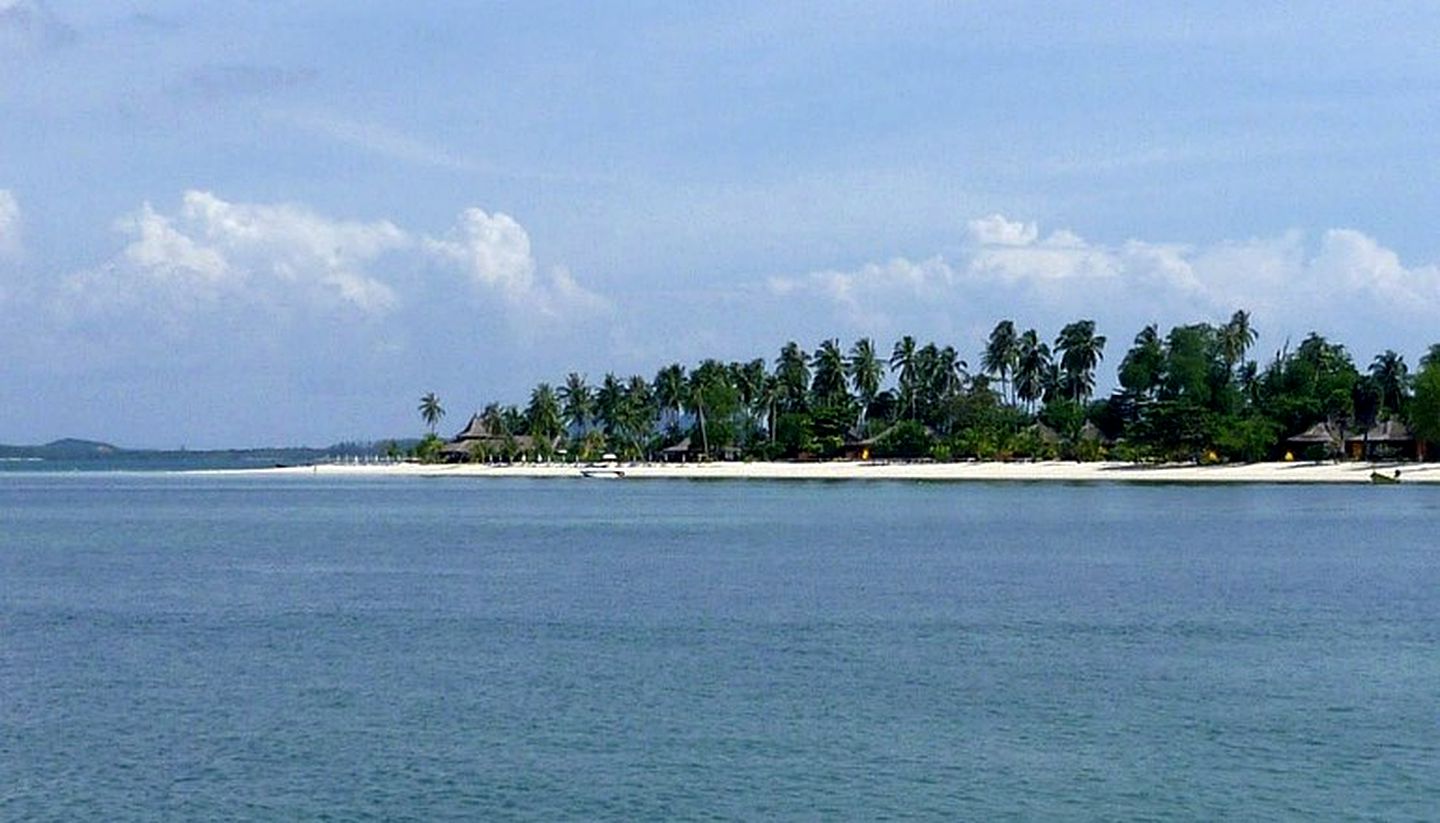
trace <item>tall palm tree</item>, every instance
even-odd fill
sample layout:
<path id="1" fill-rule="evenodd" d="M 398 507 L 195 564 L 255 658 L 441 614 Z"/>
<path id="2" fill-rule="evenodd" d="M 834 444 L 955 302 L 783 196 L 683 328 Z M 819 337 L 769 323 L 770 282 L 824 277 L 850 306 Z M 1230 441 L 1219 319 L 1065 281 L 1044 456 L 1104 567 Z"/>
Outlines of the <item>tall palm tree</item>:
<path id="1" fill-rule="evenodd" d="M 1017 398 L 1026 404 L 1027 411 L 1033 412 L 1036 401 L 1041 399 L 1045 393 L 1047 378 L 1051 369 L 1051 353 L 1048 345 L 1039 339 L 1037 333 L 1033 328 L 1023 333 L 1019 339 L 1019 352 L 1015 375 L 1015 391 Z"/>
<path id="2" fill-rule="evenodd" d="M 1103 351 L 1106 341 L 1105 335 L 1095 335 L 1095 324 L 1093 320 L 1083 320 L 1070 323 L 1063 327 L 1055 342 L 1055 350 L 1060 356 L 1060 365 L 1063 393 L 1078 404 L 1089 397 L 1094 387 L 1094 369 L 1103 356 Z"/>
<path id="3" fill-rule="evenodd" d="M 1394 414 L 1399 413 L 1408 392 L 1409 372 L 1402 356 L 1392 350 L 1387 350 L 1375 357 L 1368 371 L 1378 390 L 1381 409 Z"/>
<path id="4" fill-rule="evenodd" d="M 806 394 L 810 384 L 809 356 L 793 341 L 789 341 L 782 349 L 776 363 L 776 374 L 781 389 L 780 404 L 787 411 L 801 411 L 804 407 Z"/>
<path id="5" fill-rule="evenodd" d="M 845 369 L 845 359 L 837 339 L 829 339 L 822 342 L 815 352 L 813 361 L 814 367 L 811 391 L 817 405 L 825 406 L 847 405 L 850 399 L 848 392 Z"/>
<path id="6" fill-rule="evenodd" d="M 561 403 L 563 420 L 578 435 L 583 437 L 593 417 L 595 406 L 593 392 L 587 384 L 584 375 L 571 371 L 567 376 L 565 384 L 558 390 L 558 396 Z"/>
<path id="7" fill-rule="evenodd" d="M 532 391 L 526 411 L 526 418 L 531 435 L 544 451 L 548 451 L 550 444 L 562 433 L 561 409 L 554 390 L 550 384 L 542 382 Z"/>
<path id="8" fill-rule="evenodd" d="M 873 341 L 868 337 L 857 340 L 851 348 L 845 369 L 859 401 L 860 408 L 856 426 L 863 425 L 869 407 L 874 401 L 879 392 L 883 376 L 884 367 L 877 355 Z"/>
<path id="9" fill-rule="evenodd" d="M 657 409 L 655 395 L 649 384 L 642 376 L 634 375 L 626 382 L 620 412 L 619 427 L 632 444 L 632 453 L 639 454 L 643 452 L 643 444 L 649 437 L 653 430 Z"/>
<path id="10" fill-rule="evenodd" d="M 961 394 L 969 377 L 967 362 L 959 357 L 957 350 L 952 345 L 941 348 L 936 357 L 932 379 L 940 400 L 947 401 Z"/>
<path id="11" fill-rule="evenodd" d="M 447 414 L 435 392 L 428 392 L 420 398 L 418 410 L 424 422 L 432 434 L 435 434 L 436 424 Z"/>
<path id="12" fill-rule="evenodd" d="M 1228 370 L 1233 372 L 1236 366 L 1243 361 L 1246 353 L 1258 338 L 1258 332 L 1252 327 L 1249 311 L 1237 310 L 1226 325 L 1219 330 L 1219 336 L 1222 354 Z"/>
<path id="13" fill-rule="evenodd" d="M 1014 398 L 1011 394 L 1009 379 L 1017 366 L 1020 353 L 1019 338 L 1013 321 L 1006 319 L 997 324 L 990 334 L 986 348 L 982 356 L 981 367 L 985 373 L 996 376 L 1000 379 L 1002 387 L 1002 395 L 1007 402 L 1014 403 Z"/>
<path id="14" fill-rule="evenodd" d="M 911 419 L 915 416 L 917 386 L 920 376 L 917 344 L 914 337 L 907 335 L 895 344 L 889 363 L 891 372 L 897 374 L 897 382 L 901 398 L 902 405 L 908 405 Z"/>
<path id="15" fill-rule="evenodd" d="M 624 397 L 624 387 L 613 373 L 607 373 L 595 395 L 596 417 L 607 437 L 615 437 L 619 431 L 622 414 L 621 408 Z"/>
<path id="16" fill-rule="evenodd" d="M 657 402 L 663 414 L 670 416 L 670 426 L 678 426 L 685 405 L 686 387 L 686 375 L 684 367 L 677 363 L 673 363 L 660 369 L 655 378 L 653 386 Z"/>

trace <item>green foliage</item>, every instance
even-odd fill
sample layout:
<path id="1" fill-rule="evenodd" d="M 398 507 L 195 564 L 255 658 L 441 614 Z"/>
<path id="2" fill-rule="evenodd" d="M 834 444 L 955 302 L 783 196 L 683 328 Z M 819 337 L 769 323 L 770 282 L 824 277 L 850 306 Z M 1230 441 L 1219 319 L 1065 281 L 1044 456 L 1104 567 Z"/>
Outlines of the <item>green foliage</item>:
<path id="1" fill-rule="evenodd" d="M 441 459 L 441 451 L 445 442 L 434 432 L 428 432 L 415 447 L 414 456 L 422 463 L 435 463 Z"/>
<path id="2" fill-rule="evenodd" d="M 1433 443 L 1440 443 L 1440 358 L 1431 358 L 1422 368 L 1414 380 L 1414 394 L 1409 404 L 1409 414 L 1410 424 L 1417 437 Z"/>
<path id="3" fill-rule="evenodd" d="M 935 444 L 935 439 L 921 422 L 914 420 L 905 420 L 896 424 L 876 445 L 877 456 L 912 459 L 929 456 Z"/>

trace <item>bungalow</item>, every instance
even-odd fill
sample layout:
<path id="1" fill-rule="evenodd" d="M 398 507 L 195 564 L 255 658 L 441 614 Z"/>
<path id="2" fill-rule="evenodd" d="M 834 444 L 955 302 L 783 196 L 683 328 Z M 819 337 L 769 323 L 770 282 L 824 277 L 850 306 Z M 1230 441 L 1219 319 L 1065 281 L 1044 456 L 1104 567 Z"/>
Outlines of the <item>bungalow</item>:
<path id="1" fill-rule="evenodd" d="M 1378 423 L 1366 431 L 1346 438 L 1346 452 L 1351 459 L 1424 459 L 1423 444 L 1418 441 L 1407 427 L 1399 420 L 1390 419 Z"/>
<path id="2" fill-rule="evenodd" d="M 442 457 L 449 462 L 465 462 L 479 458 L 483 460 L 509 459 L 515 456 L 533 453 L 540 444 L 536 439 L 528 435 L 512 435 L 504 431 L 495 420 L 486 420 L 481 414 L 475 414 L 461 431 L 441 449 Z M 559 444 L 557 438 L 549 444 L 551 452 Z"/>
<path id="3" fill-rule="evenodd" d="M 1286 444 L 1291 450 L 1286 458 L 1291 460 L 1296 452 L 1304 456 L 1307 451 L 1318 450 L 1324 456 L 1338 455 L 1341 451 L 1342 439 L 1339 433 L 1327 422 L 1322 421 L 1313 425 L 1302 432 L 1286 439 Z"/>

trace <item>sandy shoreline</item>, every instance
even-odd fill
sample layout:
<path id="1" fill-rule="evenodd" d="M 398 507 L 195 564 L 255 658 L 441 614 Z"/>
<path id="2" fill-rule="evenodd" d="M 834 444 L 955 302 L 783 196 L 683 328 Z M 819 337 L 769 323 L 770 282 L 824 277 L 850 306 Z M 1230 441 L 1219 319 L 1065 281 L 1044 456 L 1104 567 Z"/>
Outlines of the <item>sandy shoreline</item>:
<path id="1" fill-rule="evenodd" d="M 1203 483 L 1222 482 L 1263 483 L 1369 483 L 1372 470 L 1391 475 L 1398 467 L 1404 483 L 1440 483 L 1440 463 L 1423 464 L 1321 463 L 1296 462 L 1209 466 L 1181 465 L 1152 466 L 1113 462 L 1000 462 L 900 463 L 835 461 L 811 463 L 751 462 L 688 464 L 620 464 L 615 467 L 628 479 L 872 480 L 1122 482 Z M 478 477 L 580 478 L 582 466 L 571 464 L 518 464 L 514 465 L 324 464 L 312 466 L 202 472 L 209 474 L 283 476 Z"/>

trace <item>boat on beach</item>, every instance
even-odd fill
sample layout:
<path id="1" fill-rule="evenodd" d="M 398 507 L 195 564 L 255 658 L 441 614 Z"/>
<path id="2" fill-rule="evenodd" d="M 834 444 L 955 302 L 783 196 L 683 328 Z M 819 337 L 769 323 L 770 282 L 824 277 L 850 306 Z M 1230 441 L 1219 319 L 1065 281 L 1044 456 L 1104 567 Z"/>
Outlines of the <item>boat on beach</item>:
<path id="1" fill-rule="evenodd" d="M 1396 470 L 1393 475 L 1387 475 L 1373 470 L 1370 475 L 1370 479 L 1373 484 L 1387 485 L 1392 484 L 1397 484 L 1401 482 L 1399 470 Z"/>

